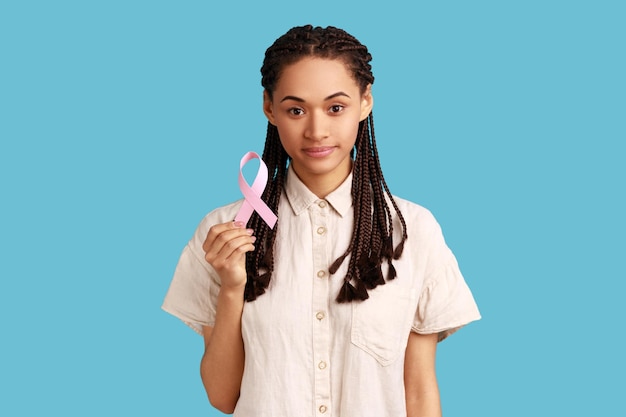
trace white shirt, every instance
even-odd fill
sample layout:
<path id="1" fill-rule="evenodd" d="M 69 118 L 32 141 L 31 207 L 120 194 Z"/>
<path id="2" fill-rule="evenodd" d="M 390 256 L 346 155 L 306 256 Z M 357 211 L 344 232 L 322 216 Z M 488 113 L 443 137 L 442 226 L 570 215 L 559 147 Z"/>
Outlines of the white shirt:
<path id="1" fill-rule="evenodd" d="M 245 303 L 242 318 L 242 333 L 245 349 L 245 367 L 239 399 L 234 413 L 235 417 L 397 417 L 406 416 L 404 384 L 404 356 L 410 331 L 426 334 L 438 333 L 441 341 L 462 326 L 481 317 L 474 300 L 459 270 L 455 257 L 446 245 L 438 223 L 428 210 L 413 203 L 394 197 L 406 221 L 408 234 L 402 257 L 393 262 L 398 277 L 368 292 L 370 298 L 363 302 L 339 303 L 335 301 L 347 269 L 348 257 L 334 275 L 329 276 L 328 266 L 347 249 L 351 237 L 353 220 L 351 190 L 352 176 L 324 199 L 318 199 L 289 168 L 284 194 L 279 202 L 274 272 L 268 290 L 254 301 Z M 233 220 L 241 204 L 240 200 L 211 212 L 202 220 L 193 237 L 183 251 L 162 308 L 182 320 L 200 334 L 203 326 L 214 326 L 217 296 L 220 288 L 219 276 L 205 260 L 202 244 L 211 225 Z M 400 223 L 395 219 L 393 231 L 401 231 Z M 399 236 L 394 236 L 394 245 L 399 241 Z M 386 278 L 386 261 L 382 271 Z"/>

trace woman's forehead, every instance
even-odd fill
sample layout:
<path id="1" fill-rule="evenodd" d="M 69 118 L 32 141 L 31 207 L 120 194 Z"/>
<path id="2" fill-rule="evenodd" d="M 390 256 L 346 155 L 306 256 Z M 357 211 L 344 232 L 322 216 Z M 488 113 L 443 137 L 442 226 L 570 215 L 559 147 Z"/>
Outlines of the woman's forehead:
<path id="1" fill-rule="evenodd" d="M 350 96 L 353 91 L 359 89 L 358 85 L 352 75 L 344 61 L 339 59 L 315 58 L 308 57 L 299 60 L 292 64 L 285 66 L 281 72 L 276 88 L 275 93 L 298 96 L 305 95 L 313 95 L 319 97 L 327 97 L 341 91 Z"/>

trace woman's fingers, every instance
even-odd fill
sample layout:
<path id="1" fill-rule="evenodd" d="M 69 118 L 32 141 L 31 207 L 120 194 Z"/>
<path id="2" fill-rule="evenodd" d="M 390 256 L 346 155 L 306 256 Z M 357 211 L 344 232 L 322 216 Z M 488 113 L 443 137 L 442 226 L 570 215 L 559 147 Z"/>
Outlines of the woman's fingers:
<path id="1" fill-rule="evenodd" d="M 224 233 L 229 231 L 238 230 L 242 230 L 245 225 L 241 222 L 228 222 L 226 223 L 218 224 L 211 227 L 208 232 L 205 240 L 203 244 L 203 249 L 207 254 L 214 245 L 216 241 Z M 224 239 L 222 236 L 222 240 Z"/>
<path id="2" fill-rule="evenodd" d="M 254 246 L 253 244 L 257 237 L 247 235 L 234 237 L 225 242 L 221 247 L 215 258 L 218 259 L 223 259 L 225 263 L 242 261 L 246 252 L 254 250 Z"/>
<path id="3" fill-rule="evenodd" d="M 252 229 L 245 229 L 245 224 L 236 222 L 229 222 L 211 227 L 203 244 L 203 248 L 205 252 L 205 259 L 217 270 L 239 268 L 243 267 L 246 252 L 254 250 L 253 244 L 256 239 L 252 234 Z"/>

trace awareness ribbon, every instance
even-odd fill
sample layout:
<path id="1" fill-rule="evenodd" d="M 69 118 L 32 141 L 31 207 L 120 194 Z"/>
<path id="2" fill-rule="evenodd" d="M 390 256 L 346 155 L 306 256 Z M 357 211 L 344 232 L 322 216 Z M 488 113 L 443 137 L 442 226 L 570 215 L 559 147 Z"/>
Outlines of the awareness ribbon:
<path id="1" fill-rule="evenodd" d="M 268 172 L 267 167 L 264 162 L 257 153 L 250 151 L 243 156 L 240 162 L 240 169 L 238 181 L 240 189 L 245 199 L 240 209 L 235 218 L 235 221 L 240 221 L 246 224 L 255 210 L 266 223 L 272 229 L 277 221 L 277 217 L 261 198 L 261 196 L 266 186 L 268 177 Z M 251 188 L 243 176 L 242 170 L 246 163 L 255 158 L 259 159 L 260 165 L 252 186 Z"/>

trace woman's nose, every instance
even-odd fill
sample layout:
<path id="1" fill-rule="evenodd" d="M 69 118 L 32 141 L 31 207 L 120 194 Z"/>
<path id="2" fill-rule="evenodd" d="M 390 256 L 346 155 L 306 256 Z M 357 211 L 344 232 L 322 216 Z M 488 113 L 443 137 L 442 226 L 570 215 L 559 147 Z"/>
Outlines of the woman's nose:
<path id="1" fill-rule="evenodd" d="M 313 113 L 309 115 L 308 122 L 305 131 L 305 138 L 318 141 L 328 137 L 330 135 L 329 128 L 329 119 L 325 115 Z"/>

